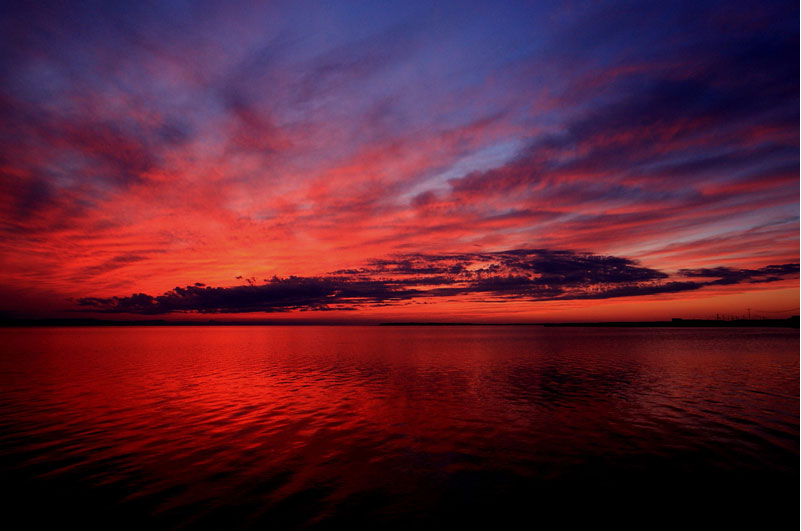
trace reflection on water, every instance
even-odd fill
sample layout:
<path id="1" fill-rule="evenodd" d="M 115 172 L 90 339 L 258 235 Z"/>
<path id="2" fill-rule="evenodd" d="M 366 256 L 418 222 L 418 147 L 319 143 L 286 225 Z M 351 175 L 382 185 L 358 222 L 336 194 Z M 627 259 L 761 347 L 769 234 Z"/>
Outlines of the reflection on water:
<path id="1" fill-rule="evenodd" d="M 563 523 L 610 521 L 620 524 L 656 526 L 668 523 L 741 523 L 745 517 L 764 522 L 798 517 L 799 453 L 799 347 L 797 331 L 758 329 L 546 329 L 534 327 L 158 327 L 146 328 L 0 329 L 0 464 L 8 509 L 33 523 L 74 522 L 115 526 L 312 527 L 392 527 L 492 523 L 523 514 L 541 524 L 556 517 Z"/>

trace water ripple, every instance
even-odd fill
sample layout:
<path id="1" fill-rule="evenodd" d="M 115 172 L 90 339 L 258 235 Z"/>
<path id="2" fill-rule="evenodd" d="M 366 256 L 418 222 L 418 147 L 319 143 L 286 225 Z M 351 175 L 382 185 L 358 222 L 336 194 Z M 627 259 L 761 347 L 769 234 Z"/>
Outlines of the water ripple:
<path id="1" fill-rule="evenodd" d="M 529 511 L 534 498 L 541 513 L 557 513 L 576 501 L 587 505 L 621 492 L 649 507 L 644 491 L 675 497 L 675 492 L 713 491 L 731 499 L 779 500 L 799 484 L 799 363 L 797 334 L 778 330 L 567 330 L 515 327 L 401 328 L 270 327 L 212 328 L 1 330 L 5 353 L 0 359 L 0 443 L 5 489 L 16 493 L 8 504 L 22 512 L 44 503 L 54 506 L 51 517 L 139 523 L 161 527 L 278 527 L 399 526 L 476 520 L 502 507 L 510 513 Z"/>

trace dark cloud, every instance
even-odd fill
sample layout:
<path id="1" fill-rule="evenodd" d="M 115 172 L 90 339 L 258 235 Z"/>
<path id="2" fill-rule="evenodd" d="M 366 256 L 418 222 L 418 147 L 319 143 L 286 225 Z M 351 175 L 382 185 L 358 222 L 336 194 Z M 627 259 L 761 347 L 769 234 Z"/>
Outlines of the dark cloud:
<path id="1" fill-rule="evenodd" d="M 543 301 L 550 300 L 604 299 L 690 291 L 713 285 L 761 282 L 769 282 L 798 275 L 798 264 L 773 265 L 754 270 L 725 268 L 682 270 L 680 276 L 699 280 L 672 280 L 663 272 L 642 266 L 627 258 L 541 249 L 519 249 L 501 252 L 428 255 L 414 254 L 372 261 L 363 268 L 342 270 L 320 277 L 274 277 L 260 285 L 253 279 L 246 279 L 247 285 L 228 287 L 210 287 L 198 282 L 184 288 L 178 287 L 157 297 L 140 293 L 125 297 L 83 298 L 77 302 L 82 310 L 113 313 L 160 314 L 179 312 L 221 313 L 343 310 L 403 303 L 415 299 L 426 299 L 472 295 L 488 301 L 519 300 Z"/>
<path id="2" fill-rule="evenodd" d="M 355 279 L 314 277 L 299 277 L 279 278 L 275 277 L 260 286 L 250 282 L 246 286 L 225 287 L 210 287 L 197 284 L 183 288 L 178 287 L 157 297 L 140 293 L 125 297 L 99 298 L 84 298 L 77 301 L 81 307 L 104 312 L 146 314 L 160 314 L 176 312 L 224 313 L 257 312 L 282 312 L 294 310 L 326 310 L 334 306 L 338 309 L 347 309 L 354 304 L 375 304 L 408 299 L 419 294 L 414 289 L 394 290 L 386 282 Z"/>
<path id="3" fill-rule="evenodd" d="M 735 269 L 727 267 L 692 269 L 686 269 L 680 270 L 679 274 L 685 277 L 692 278 L 715 278 L 708 284 L 725 285 L 743 283 L 761 283 L 778 281 L 789 276 L 798 274 L 799 270 L 799 264 L 785 264 L 768 266 L 758 269 Z"/>

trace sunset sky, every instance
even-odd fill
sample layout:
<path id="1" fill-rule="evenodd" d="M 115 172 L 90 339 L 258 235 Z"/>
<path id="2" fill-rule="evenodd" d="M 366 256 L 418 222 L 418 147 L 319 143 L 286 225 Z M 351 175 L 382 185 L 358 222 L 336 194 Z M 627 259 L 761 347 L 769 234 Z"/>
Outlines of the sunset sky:
<path id="1" fill-rule="evenodd" d="M 341 2 L 42 2 L 3 2 L 0 17 L 0 316 L 191 319 L 263 319 L 347 322 L 402 320 L 501 322 L 713 317 L 717 314 L 781 317 L 799 313 L 799 2 Z"/>

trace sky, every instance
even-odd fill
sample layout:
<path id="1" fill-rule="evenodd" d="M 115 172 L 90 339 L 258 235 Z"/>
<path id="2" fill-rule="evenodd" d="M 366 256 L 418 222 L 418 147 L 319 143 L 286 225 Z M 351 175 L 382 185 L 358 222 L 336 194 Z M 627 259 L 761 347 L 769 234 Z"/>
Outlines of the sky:
<path id="1" fill-rule="evenodd" d="M 192 319 L 261 319 L 345 322 L 401 320 L 496 322 L 641 319 L 743 315 L 780 318 L 799 313 L 799 7 L 797 2 L 545 2 L 202 2 L 10 2 L 0 6 L 0 251 L 0 316 Z"/>

